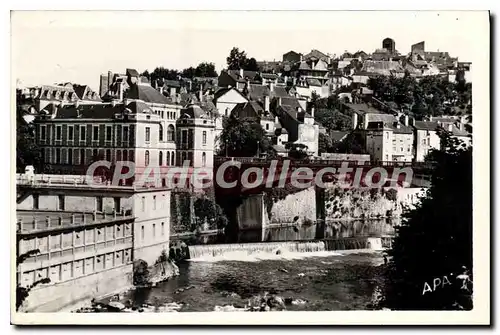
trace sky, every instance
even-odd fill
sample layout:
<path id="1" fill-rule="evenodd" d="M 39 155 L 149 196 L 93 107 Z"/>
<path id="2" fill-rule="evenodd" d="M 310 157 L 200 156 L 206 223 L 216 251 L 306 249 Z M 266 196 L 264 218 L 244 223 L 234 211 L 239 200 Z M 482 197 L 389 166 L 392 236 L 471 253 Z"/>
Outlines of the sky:
<path id="1" fill-rule="evenodd" d="M 398 12 L 348 11 L 178 11 L 13 11 L 11 15 L 11 55 L 12 75 L 18 85 L 29 86 L 67 82 L 90 85 L 94 90 L 99 90 L 99 75 L 108 71 L 123 73 L 126 68 L 135 68 L 140 72 L 162 66 L 168 68 L 183 69 L 204 62 L 214 62 L 218 72 L 226 66 L 226 58 L 232 48 L 236 46 L 258 60 L 279 60 L 285 52 L 292 50 L 306 54 L 312 49 L 339 55 L 345 51 L 354 52 L 361 50 L 370 53 L 381 46 L 383 38 L 392 37 L 400 54 L 408 54 L 412 44 L 425 40 L 425 51 L 448 51 L 450 55 L 462 61 L 474 61 L 483 46 L 478 45 L 477 35 L 488 33 L 488 12 L 416 11 Z"/>

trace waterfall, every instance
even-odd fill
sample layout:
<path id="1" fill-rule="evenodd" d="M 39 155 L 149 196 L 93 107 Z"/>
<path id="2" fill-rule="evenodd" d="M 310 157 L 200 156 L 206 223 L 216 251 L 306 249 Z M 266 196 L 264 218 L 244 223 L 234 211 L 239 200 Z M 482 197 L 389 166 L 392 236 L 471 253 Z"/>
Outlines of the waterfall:
<path id="1" fill-rule="evenodd" d="M 383 250 L 381 238 L 371 237 L 361 237 L 357 238 L 345 238 L 304 241 L 271 242 L 249 243 L 220 244 L 210 245 L 199 245 L 189 246 L 189 259 L 208 259 L 215 258 L 238 259 L 246 259 L 249 257 L 283 257 L 300 254 L 308 254 L 325 252 L 329 252 L 339 250 L 351 250 L 358 249 Z"/>
<path id="2" fill-rule="evenodd" d="M 253 255 L 261 253 L 273 254 L 290 253 L 290 252 L 301 253 L 325 251 L 325 243 L 322 241 L 299 241 L 295 242 L 276 242 L 254 243 L 227 244 L 207 245 L 201 245 L 189 246 L 189 258 L 191 259 L 212 257 L 225 256 L 229 254 L 235 256 L 239 255 L 244 256 Z"/>

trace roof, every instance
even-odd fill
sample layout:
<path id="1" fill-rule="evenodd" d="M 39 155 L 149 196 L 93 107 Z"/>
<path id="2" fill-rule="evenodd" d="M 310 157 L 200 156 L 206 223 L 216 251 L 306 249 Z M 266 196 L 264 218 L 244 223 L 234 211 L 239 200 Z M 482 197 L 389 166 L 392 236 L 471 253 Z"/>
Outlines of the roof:
<path id="1" fill-rule="evenodd" d="M 214 94 L 214 102 L 215 102 L 222 96 L 228 92 L 232 90 L 236 91 L 237 93 L 246 99 L 247 99 L 241 92 L 233 87 L 230 88 L 228 87 L 224 88 L 221 88 L 217 90 Z"/>
<path id="2" fill-rule="evenodd" d="M 126 107 L 126 109 L 130 110 L 132 113 L 137 114 L 142 113 L 146 113 L 148 114 L 152 112 L 148 105 L 141 101 L 131 101 Z"/>
<path id="3" fill-rule="evenodd" d="M 316 86 L 320 87 L 322 86 L 319 80 L 315 78 L 307 78 L 306 81 L 309 86 Z"/>
<path id="4" fill-rule="evenodd" d="M 414 128 L 418 130 L 435 130 L 439 127 L 438 122 L 432 121 L 415 121 L 414 124 Z"/>
<path id="5" fill-rule="evenodd" d="M 171 87 L 180 88 L 181 86 L 181 85 L 180 81 L 174 80 L 164 80 L 164 86 Z"/>
<path id="6" fill-rule="evenodd" d="M 248 92 L 251 99 L 254 100 L 259 100 L 263 98 L 265 96 L 270 96 L 270 91 L 268 87 L 269 86 L 264 85 L 254 84 L 250 84 L 248 88 Z"/>
<path id="7" fill-rule="evenodd" d="M 265 79 L 269 79 L 274 80 L 278 78 L 279 76 L 276 74 L 263 73 L 259 76 L 261 76 L 261 78 Z"/>
<path id="8" fill-rule="evenodd" d="M 393 61 L 383 61 L 367 60 L 363 65 L 361 72 L 369 72 L 381 74 L 385 75 L 389 75 L 393 72 L 404 72 L 404 70 L 402 66 L 397 62 Z"/>
<path id="9" fill-rule="evenodd" d="M 311 70 L 311 68 L 308 64 L 307 62 L 303 61 L 302 61 L 299 66 L 299 70 Z"/>
<path id="10" fill-rule="evenodd" d="M 191 104 L 181 110 L 181 117 L 186 118 L 186 117 L 191 118 L 207 118 L 209 117 L 206 111 L 205 111 L 199 106 L 195 104 Z"/>
<path id="11" fill-rule="evenodd" d="M 337 142 L 342 140 L 346 135 L 347 137 L 348 132 L 344 131 L 336 131 L 332 130 L 334 131 L 330 131 L 329 135 L 332 140 Z"/>
<path id="12" fill-rule="evenodd" d="M 139 74 L 137 70 L 133 69 L 126 69 L 126 75 L 128 76 L 135 77 L 139 77 Z"/>
<path id="13" fill-rule="evenodd" d="M 327 55 L 323 53 L 316 49 L 312 49 L 311 52 L 305 55 L 304 54 L 304 59 L 314 58 L 321 59 L 327 59 L 328 57 Z"/>
<path id="14" fill-rule="evenodd" d="M 246 77 L 247 78 L 251 81 L 253 81 L 255 80 L 258 73 L 257 71 L 251 71 L 243 70 L 243 76 L 240 76 L 240 70 L 228 70 L 227 73 L 237 81 L 241 81 L 239 82 L 245 81 Z"/>
<path id="15" fill-rule="evenodd" d="M 342 103 L 346 106 L 347 106 L 358 113 L 362 114 L 369 113 L 374 113 L 381 114 L 381 111 L 377 109 L 370 105 L 363 103 L 358 104 L 350 103 Z"/>
<path id="16" fill-rule="evenodd" d="M 287 150 L 284 146 L 280 145 L 273 145 L 273 149 L 277 152 L 279 152 L 283 153 L 287 152 Z"/>
<path id="17" fill-rule="evenodd" d="M 170 100 L 158 91 L 152 87 L 148 85 L 132 85 L 126 93 L 125 96 L 130 99 L 136 99 L 141 100 L 145 102 L 166 104 L 170 103 Z"/>
<path id="18" fill-rule="evenodd" d="M 56 112 L 55 119 L 110 119 L 114 118 L 115 114 L 123 112 L 124 108 L 123 104 L 118 104 L 114 106 L 110 104 L 87 104 L 83 105 L 79 105 L 78 107 L 74 105 L 69 105 L 58 108 L 54 111 Z"/>
<path id="19" fill-rule="evenodd" d="M 286 90 L 286 88 L 281 86 L 274 86 L 274 90 L 271 93 L 272 96 L 275 97 L 290 97 L 290 96 Z"/>
<path id="20" fill-rule="evenodd" d="M 294 97 L 290 97 L 292 96 L 288 97 L 282 97 L 281 100 L 281 106 L 289 106 L 296 110 L 298 108 L 302 108 L 298 100 Z"/>
<path id="21" fill-rule="evenodd" d="M 406 134 L 413 134 L 412 128 L 405 126 L 399 122 L 395 121 L 393 122 L 373 121 L 369 121 L 368 124 L 367 130 L 375 130 L 373 129 L 380 130 L 391 130 L 395 133 Z"/>

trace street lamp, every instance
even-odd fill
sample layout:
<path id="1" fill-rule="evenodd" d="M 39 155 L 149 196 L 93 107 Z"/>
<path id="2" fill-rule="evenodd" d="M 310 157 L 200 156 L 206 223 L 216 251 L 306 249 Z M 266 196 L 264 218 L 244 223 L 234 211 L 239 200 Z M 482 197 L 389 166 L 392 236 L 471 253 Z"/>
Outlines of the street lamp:
<path id="1" fill-rule="evenodd" d="M 225 149 L 226 157 L 228 157 L 228 141 L 226 138 L 225 143 Z"/>
<path id="2" fill-rule="evenodd" d="M 257 141 L 257 158 L 260 158 L 260 141 Z"/>

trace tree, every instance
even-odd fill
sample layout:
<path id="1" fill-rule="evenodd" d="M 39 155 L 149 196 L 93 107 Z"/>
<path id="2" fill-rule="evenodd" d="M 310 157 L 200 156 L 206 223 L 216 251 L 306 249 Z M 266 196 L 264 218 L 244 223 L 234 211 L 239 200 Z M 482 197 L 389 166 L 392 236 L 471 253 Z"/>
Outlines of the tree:
<path id="1" fill-rule="evenodd" d="M 182 77 L 186 78 L 193 79 L 195 75 L 196 69 L 192 67 L 191 67 L 184 69 L 182 72 Z"/>
<path id="2" fill-rule="evenodd" d="M 272 144 L 266 136 L 264 130 L 256 118 L 237 118 L 232 115 L 223 119 L 223 129 L 219 139 L 221 146 L 218 154 L 222 156 L 227 155 L 233 157 L 253 157 L 259 154 L 273 155 L 273 151 Z"/>
<path id="3" fill-rule="evenodd" d="M 360 154 L 367 154 L 365 149 L 364 140 L 361 134 L 357 132 L 352 132 L 347 135 L 345 139 L 339 142 L 333 144 L 332 151 L 337 153 Z"/>
<path id="4" fill-rule="evenodd" d="M 432 185 L 413 210 L 405 212 L 402 224 L 396 229 L 396 235 L 389 253 L 392 258 L 387 267 L 386 280 L 383 287 L 383 298 L 380 305 L 395 310 L 453 310 L 462 309 L 471 310 L 472 304 L 472 148 L 468 148 L 456 138 L 452 138 L 448 132 L 440 130 L 442 149 L 432 151 L 427 158 L 436 164 L 432 172 Z M 465 279 L 456 278 L 462 274 Z"/>
<path id="5" fill-rule="evenodd" d="M 220 206 L 212 200 L 208 198 L 204 197 L 196 200 L 194 204 L 194 212 L 197 219 L 196 226 L 192 227 L 193 231 L 200 228 L 203 223 L 207 222 L 211 228 L 215 226 L 218 229 L 224 229 L 228 223 L 228 219 Z"/>
<path id="6" fill-rule="evenodd" d="M 256 59 L 252 57 L 253 58 L 247 59 L 247 60 L 244 65 L 243 69 L 245 70 L 252 71 L 259 71 L 258 65 Z"/>
<path id="7" fill-rule="evenodd" d="M 309 156 L 307 152 L 308 146 L 301 143 L 293 143 L 289 142 L 285 144 L 285 147 L 288 151 L 288 157 L 293 159 L 300 160 L 307 159 Z"/>
<path id="8" fill-rule="evenodd" d="M 215 69 L 215 65 L 212 63 L 203 62 L 198 65 L 195 70 L 195 76 L 198 77 L 217 77 L 218 75 Z"/>
<path id="9" fill-rule="evenodd" d="M 242 69 L 246 65 L 247 61 L 246 53 L 243 51 L 239 52 L 239 48 L 235 47 L 234 46 L 230 52 L 230 55 L 226 58 L 229 70 L 235 70 Z"/>
<path id="10" fill-rule="evenodd" d="M 319 134 L 318 143 L 318 153 L 320 154 L 329 152 L 331 150 L 332 144 L 331 138 L 329 136 L 322 133 Z"/>
<path id="11" fill-rule="evenodd" d="M 36 143 L 35 136 L 35 127 L 33 123 L 27 123 L 24 118 L 25 112 L 22 106 L 23 102 L 18 95 L 16 103 L 16 155 L 16 169 L 18 173 L 24 172 L 26 166 L 31 165 L 39 169 L 43 168 L 41 158 L 41 153 L 40 149 Z"/>

